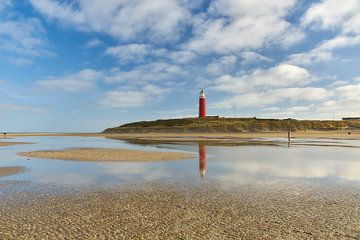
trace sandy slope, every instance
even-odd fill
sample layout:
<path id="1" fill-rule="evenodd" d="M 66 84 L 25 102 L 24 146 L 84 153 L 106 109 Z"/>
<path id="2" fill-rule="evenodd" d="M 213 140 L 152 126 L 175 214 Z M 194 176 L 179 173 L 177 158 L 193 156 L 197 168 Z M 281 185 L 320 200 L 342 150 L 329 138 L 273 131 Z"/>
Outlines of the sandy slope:
<path id="1" fill-rule="evenodd" d="M 28 157 L 38 158 L 59 159 L 66 160 L 89 161 L 124 161 L 137 162 L 156 161 L 177 160 L 191 158 L 195 157 L 192 154 L 176 152 L 155 152 L 135 150 L 121 149 L 92 148 L 78 148 L 76 149 L 68 149 L 53 151 L 37 151 L 21 153 L 20 155 Z"/>
<path id="2" fill-rule="evenodd" d="M 31 143 L 23 142 L 0 142 L 0 147 L 3 146 L 12 146 L 22 144 L 29 144 Z"/>
<path id="3" fill-rule="evenodd" d="M 13 166 L 9 167 L 0 167 L 0 177 L 14 175 L 24 171 L 25 169 L 23 167 L 17 166 Z"/>

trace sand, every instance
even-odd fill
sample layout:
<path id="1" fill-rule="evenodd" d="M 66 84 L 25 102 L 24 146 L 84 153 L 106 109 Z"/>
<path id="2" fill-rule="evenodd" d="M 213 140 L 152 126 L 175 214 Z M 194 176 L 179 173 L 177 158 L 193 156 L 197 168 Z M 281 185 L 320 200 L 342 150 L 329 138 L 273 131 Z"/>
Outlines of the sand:
<path id="1" fill-rule="evenodd" d="M 193 154 L 177 152 L 156 152 L 136 150 L 120 149 L 94 148 L 76 148 L 72 149 L 57 150 L 45 151 L 37 151 L 20 153 L 20 155 L 32 158 L 37 158 L 58 159 L 65 160 L 86 161 L 107 162 L 105 161 L 114 162 L 137 162 L 158 161 L 177 160 L 194 158 Z"/>
<path id="2" fill-rule="evenodd" d="M 139 134 L 135 133 L 113 134 L 106 134 L 103 136 L 118 139 L 140 139 L 168 141 L 179 141 L 177 142 L 185 141 L 208 141 L 231 140 L 247 139 L 266 138 L 282 138 L 287 139 L 287 132 L 250 132 L 246 133 L 145 133 Z M 292 132 L 291 135 L 292 138 L 307 138 L 312 139 L 316 138 L 339 139 L 353 139 L 360 140 L 360 131 L 351 131 L 350 136 L 347 131 L 300 131 L 298 132 Z"/>
<path id="3" fill-rule="evenodd" d="M 207 185 L 191 189 L 174 185 L 154 184 L 139 187 L 133 186 L 122 189 L 108 189 L 88 191 L 81 193 L 58 194 L 54 195 L 31 191 L 4 195 L 0 204 L 0 234 L 2 239 L 360 239 L 360 188 L 337 187 L 330 190 L 320 187 L 298 186 L 294 184 L 271 186 L 244 186 L 236 191 L 227 191 L 217 187 Z"/>
<path id="4" fill-rule="evenodd" d="M 3 146 L 12 146 L 22 144 L 31 144 L 27 142 L 0 142 L 0 147 Z"/>
<path id="5" fill-rule="evenodd" d="M 0 167 L 0 177 L 8 176 L 17 174 L 22 172 L 26 169 L 25 168 L 18 166 L 12 166 L 10 167 Z"/>
<path id="6" fill-rule="evenodd" d="M 167 140 L 168 139 L 179 139 L 179 141 L 200 140 L 206 139 L 207 140 L 227 139 L 250 138 L 287 138 L 287 132 L 248 132 L 244 133 L 105 133 L 37 133 L 20 133 L 8 134 L 9 137 L 36 136 L 72 136 L 95 137 L 108 137 L 122 139 L 133 139 L 146 138 Z M 353 130 L 349 136 L 348 131 L 342 130 L 340 131 L 302 131 L 292 132 L 292 137 L 297 138 L 321 138 L 344 139 L 355 139 L 360 140 L 360 130 Z"/>
<path id="7" fill-rule="evenodd" d="M 281 141 L 273 141 L 272 138 L 282 139 L 287 142 L 288 136 L 287 132 L 265 132 L 261 133 L 200 133 L 196 134 L 194 133 L 190 134 L 182 133 L 173 134 L 161 133 L 131 134 L 109 134 L 104 137 L 122 140 L 136 144 L 148 144 L 171 143 L 181 143 L 196 142 L 208 145 L 223 146 L 235 146 L 258 145 L 276 145 L 281 144 Z M 295 142 L 298 139 L 310 140 L 317 139 L 350 140 L 360 140 L 360 131 L 352 132 L 349 136 L 348 132 L 342 131 L 336 131 L 322 132 L 316 131 L 318 132 L 294 132 L 290 134 L 294 144 L 300 144 Z M 310 144 L 314 146 L 314 143 Z"/>

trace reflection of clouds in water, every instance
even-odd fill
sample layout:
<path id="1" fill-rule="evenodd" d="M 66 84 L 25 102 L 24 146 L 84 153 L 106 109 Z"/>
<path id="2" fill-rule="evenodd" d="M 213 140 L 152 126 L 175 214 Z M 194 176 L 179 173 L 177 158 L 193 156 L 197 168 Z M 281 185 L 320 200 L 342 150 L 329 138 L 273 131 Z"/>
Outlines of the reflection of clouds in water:
<path id="1" fill-rule="evenodd" d="M 171 177 L 171 172 L 167 169 L 161 166 L 156 167 L 156 166 L 139 163 L 121 163 L 119 164 L 104 163 L 100 164 L 96 164 L 92 171 L 89 170 L 81 171 L 81 169 L 65 169 L 63 168 L 61 172 L 54 171 L 56 172 L 33 171 L 31 175 L 33 179 L 36 183 L 56 184 L 78 186 L 87 185 L 104 184 L 120 183 L 124 181 L 128 182 L 132 180 L 143 180 L 148 181 L 155 180 L 167 177 Z"/>
<path id="2" fill-rule="evenodd" d="M 360 158 L 360 153 L 359 149 L 353 148 L 329 147 L 294 147 L 289 149 L 281 147 L 270 147 L 248 146 L 250 147 L 228 148 L 223 148 L 211 149 L 218 160 L 209 162 L 209 168 L 222 170 L 212 172 L 213 177 L 222 181 L 242 183 L 266 178 L 309 178 L 318 179 L 331 177 L 349 181 L 360 181 L 360 161 L 355 161 Z"/>
<path id="3" fill-rule="evenodd" d="M 192 185 L 200 176 L 205 175 L 206 166 L 209 180 L 221 181 L 227 185 L 250 183 L 257 180 L 264 181 L 276 180 L 282 178 L 307 178 L 318 179 L 335 178 L 350 181 L 360 181 L 360 160 L 360 152 L 358 148 L 296 146 L 292 147 L 247 146 L 235 147 L 205 146 L 160 145 L 160 147 L 169 147 L 168 151 L 181 150 L 199 153 L 199 159 L 192 161 L 147 162 L 135 163 L 131 162 L 111 163 L 96 163 L 32 159 L 28 162 L 25 158 L 17 156 L 15 152 L 20 152 L 39 149 L 46 149 L 63 148 L 69 146 L 84 147 L 101 146 L 112 147 L 119 146 L 125 148 L 129 146 L 121 141 L 116 142 L 105 139 L 89 138 L 44 138 L 30 138 L 25 140 L 37 143 L 32 145 L 20 145 L 8 150 L 3 149 L 1 154 L 4 159 L 1 165 L 19 165 L 27 167 L 31 170 L 21 175 L 16 175 L 12 178 L 30 180 L 36 183 L 59 184 L 78 186 L 95 185 L 119 185 L 134 182 L 160 181 L 169 180 Z M 130 148 L 148 150 L 155 149 L 155 146 L 145 147 L 130 144 Z M 360 145 L 360 141 L 347 141 L 349 145 Z M 335 140 L 346 144 L 346 141 Z"/>
<path id="4" fill-rule="evenodd" d="M 245 178 L 251 179 L 249 175 L 254 177 L 259 176 L 263 176 L 293 178 L 315 178 L 336 177 L 343 180 L 354 181 L 360 181 L 360 162 L 348 161 L 336 161 L 314 160 L 286 160 L 258 161 L 255 159 L 248 161 L 227 161 L 220 164 L 227 170 L 214 178 L 217 178 L 225 181 L 229 180 L 234 181 L 240 180 L 239 181 L 243 182 Z"/>
<path id="5" fill-rule="evenodd" d="M 97 177 L 86 174 L 74 173 L 71 172 L 67 173 L 57 174 L 53 174 L 45 175 L 47 174 L 34 175 L 35 178 L 37 183 L 53 184 L 72 185 L 72 186 L 77 185 L 92 185 L 96 183 L 96 178 Z"/>
<path id="6" fill-rule="evenodd" d="M 98 164 L 98 167 L 102 169 L 105 173 L 113 175 L 124 175 L 141 174 L 145 172 L 146 172 L 146 167 L 141 163 L 124 163 L 116 164 L 107 163 L 103 164 Z"/>
<path id="7" fill-rule="evenodd" d="M 168 169 L 166 169 L 162 166 L 154 166 L 153 163 L 147 164 L 149 163 L 121 163 L 119 164 L 103 164 L 99 165 L 103 173 L 111 175 L 116 177 L 119 179 L 131 179 L 135 178 L 139 180 L 143 179 L 146 180 L 155 180 L 166 177 L 171 177 L 171 174 Z M 133 175 L 137 175 L 136 177 Z"/>

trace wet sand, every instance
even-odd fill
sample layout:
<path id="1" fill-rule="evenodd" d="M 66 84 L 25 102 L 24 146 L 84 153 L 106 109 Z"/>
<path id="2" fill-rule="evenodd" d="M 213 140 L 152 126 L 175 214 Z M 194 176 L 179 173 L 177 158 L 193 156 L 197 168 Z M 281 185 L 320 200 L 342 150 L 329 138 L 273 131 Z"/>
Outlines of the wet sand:
<path id="1" fill-rule="evenodd" d="M 20 153 L 20 155 L 32 158 L 37 158 L 58 159 L 65 160 L 88 161 L 97 161 L 104 162 L 108 161 L 115 162 L 136 162 L 159 161 L 177 160 L 186 159 L 190 159 L 195 157 L 194 155 L 189 153 L 173 152 L 156 152 L 136 150 L 120 149 L 94 148 L 75 148 L 71 149 L 44 151 L 37 151 Z"/>
<path id="2" fill-rule="evenodd" d="M 0 142 L 0 147 L 3 146 L 12 146 L 22 144 L 31 144 L 27 142 Z"/>
<path id="3" fill-rule="evenodd" d="M 0 177 L 8 176 L 17 174 L 22 172 L 26 169 L 24 167 L 16 166 L 12 166 L 10 167 L 0 167 Z"/>
<path id="4" fill-rule="evenodd" d="M 278 183 L 275 185 L 244 186 L 236 190 L 223 190 L 211 184 L 205 184 L 201 187 L 189 188 L 174 185 L 154 184 L 148 184 L 144 186 L 130 186 L 118 189 L 97 189 L 90 191 L 53 195 L 42 192 L 24 191 L 11 193 L 4 196 L 0 204 L 0 233 L 3 239 L 160 239 L 360 239 L 360 187 L 346 187 L 340 186 L 328 188 L 293 184 L 282 184 Z M 12 187 L 3 184 L 4 189 Z"/>

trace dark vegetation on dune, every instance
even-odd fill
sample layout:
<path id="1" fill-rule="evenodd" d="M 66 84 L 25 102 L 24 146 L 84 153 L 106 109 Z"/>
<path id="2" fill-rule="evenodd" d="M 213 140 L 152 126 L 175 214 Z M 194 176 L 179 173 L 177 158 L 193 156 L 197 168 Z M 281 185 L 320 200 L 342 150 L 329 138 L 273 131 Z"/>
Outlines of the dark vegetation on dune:
<path id="1" fill-rule="evenodd" d="M 187 133 L 196 132 L 258 132 L 281 131 L 289 131 L 314 130 L 319 131 L 342 130 L 353 130 L 360 129 L 360 120 L 343 121 L 343 120 L 334 121 L 330 120 L 307 120 L 285 119 L 268 119 L 246 118 L 224 118 L 210 117 L 205 119 L 193 118 L 173 119 L 149 121 L 134 122 L 111 128 L 106 129 L 103 133 L 122 133 L 155 132 L 189 132 Z"/>

